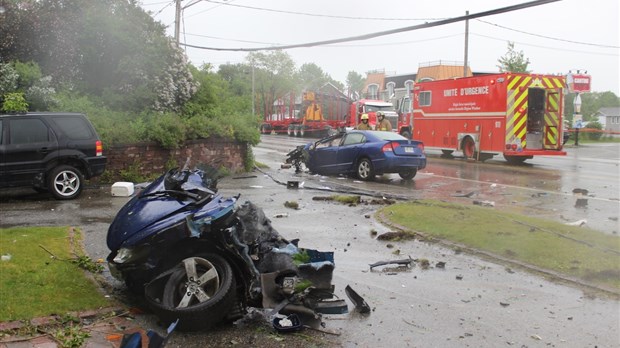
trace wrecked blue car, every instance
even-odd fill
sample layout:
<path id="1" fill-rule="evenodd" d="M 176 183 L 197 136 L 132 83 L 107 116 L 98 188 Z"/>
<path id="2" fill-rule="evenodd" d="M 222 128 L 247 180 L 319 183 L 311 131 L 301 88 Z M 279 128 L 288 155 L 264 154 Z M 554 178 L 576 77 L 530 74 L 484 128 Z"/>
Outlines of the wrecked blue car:
<path id="1" fill-rule="evenodd" d="M 262 210 L 248 201 L 237 207 L 238 197 L 224 197 L 217 192 L 214 170 L 204 169 L 172 169 L 133 197 L 118 213 L 108 230 L 107 243 L 110 253 L 107 260 L 112 275 L 125 283 L 130 290 L 144 296 L 149 306 L 165 325 L 179 320 L 177 329 L 189 331 L 205 329 L 223 321 L 241 318 L 249 307 L 273 308 L 274 312 L 294 312 L 311 320 L 317 306 L 333 292 L 331 281 L 334 265 L 333 254 L 299 247 L 297 241 L 286 240 L 274 229 Z"/>

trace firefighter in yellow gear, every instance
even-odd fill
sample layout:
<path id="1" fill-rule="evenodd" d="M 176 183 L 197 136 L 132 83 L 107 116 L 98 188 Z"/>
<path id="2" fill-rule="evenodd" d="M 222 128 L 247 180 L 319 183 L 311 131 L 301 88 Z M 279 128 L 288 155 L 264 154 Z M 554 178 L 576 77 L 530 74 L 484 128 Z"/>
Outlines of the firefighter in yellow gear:
<path id="1" fill-rule="evenodd" d="M 376 112 L 377 117 L 377 121 L 376 130 L 385 131 L 392 131 L 392 127 L 391 123 L 387 120 L 385 118 L 385 114 L 381 111 Z"/>
<path id="2" fill-rule="evenodd" d="M 372 128 L 368 122 L 369 122 L 369 118 L 368 114 L 365 113 L 361 115 L 361 123 L 358 124 L 356 128 L 358 130 L 372 130 Z"/>

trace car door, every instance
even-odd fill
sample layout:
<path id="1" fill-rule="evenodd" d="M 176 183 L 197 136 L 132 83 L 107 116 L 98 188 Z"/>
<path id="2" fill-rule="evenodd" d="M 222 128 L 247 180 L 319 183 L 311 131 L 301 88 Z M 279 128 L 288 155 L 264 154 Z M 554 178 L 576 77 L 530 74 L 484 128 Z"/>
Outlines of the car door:
<path id="1" fill-rule="evenodd" d="M 37 179 L 41 180 L 45 171 L 47 163 L 57 156 L 58 150 L 58 143 L 55 135 L 49 126 L 40 118 L 25 116 L 18 116 L 4 121 L 5 133 L 6 137 L 2 143 L 0 166 L 2 171 L 3 186 L 14 186 L 29 185 L 35 182 L 36 175 L 42 175 Z"/>
<path id="2" fill-rule="evenodd" d="M 316 143 L 312 156 L 312 171 L 323 174 L 332 174 L 337 172 L 336 163 L 339 146 L 342 137 L 336 136 L 334 137 L 330 137 Z"/>
<path id="3" fill-rule="evenodd" d="M 339 145 L 336 161 L 336 167 L 338 172 L 342 173 L 346 172 L 351 171 L 355 164 L 363 148 L 363 146 L 366 142 L 366 138 L 363 133 L 348 133 L 344 138 L 340 147 Z"/>

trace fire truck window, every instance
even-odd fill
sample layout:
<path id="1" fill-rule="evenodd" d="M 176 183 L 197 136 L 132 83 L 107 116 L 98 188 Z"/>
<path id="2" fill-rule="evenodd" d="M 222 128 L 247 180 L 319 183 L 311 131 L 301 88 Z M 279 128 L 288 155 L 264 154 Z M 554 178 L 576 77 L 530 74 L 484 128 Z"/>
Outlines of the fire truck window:
<path id="1" fill-rule="evenodd" d="M 419 105 L 422 106 L 430 106 L 431 104 L 431 91 L 423 91 L 419 93 Z"/>

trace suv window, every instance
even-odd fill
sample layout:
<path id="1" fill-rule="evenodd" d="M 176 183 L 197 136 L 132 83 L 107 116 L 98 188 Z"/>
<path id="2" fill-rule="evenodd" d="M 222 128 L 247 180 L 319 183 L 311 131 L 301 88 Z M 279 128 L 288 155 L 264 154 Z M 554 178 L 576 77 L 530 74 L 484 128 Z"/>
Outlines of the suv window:
<path id="1" fill-rule="evenodd" d="M 9 137 L 11 144 L 24 144 L 33 143 L 48 142 L 49 138 L 48 128 L 44 123 L 44 122 L 38 119 L 12 119 L 10 127 L 10 135 Z"/>
<path id="2" fill-rule="evenodd" d="M 80 140 L 89 139 L 93 137 L 93 136 L 87 123 L 83 118 L 75 117 L 55 117 L 51 119 L 59 127 L 66 136 L 73 140 Z"/>

